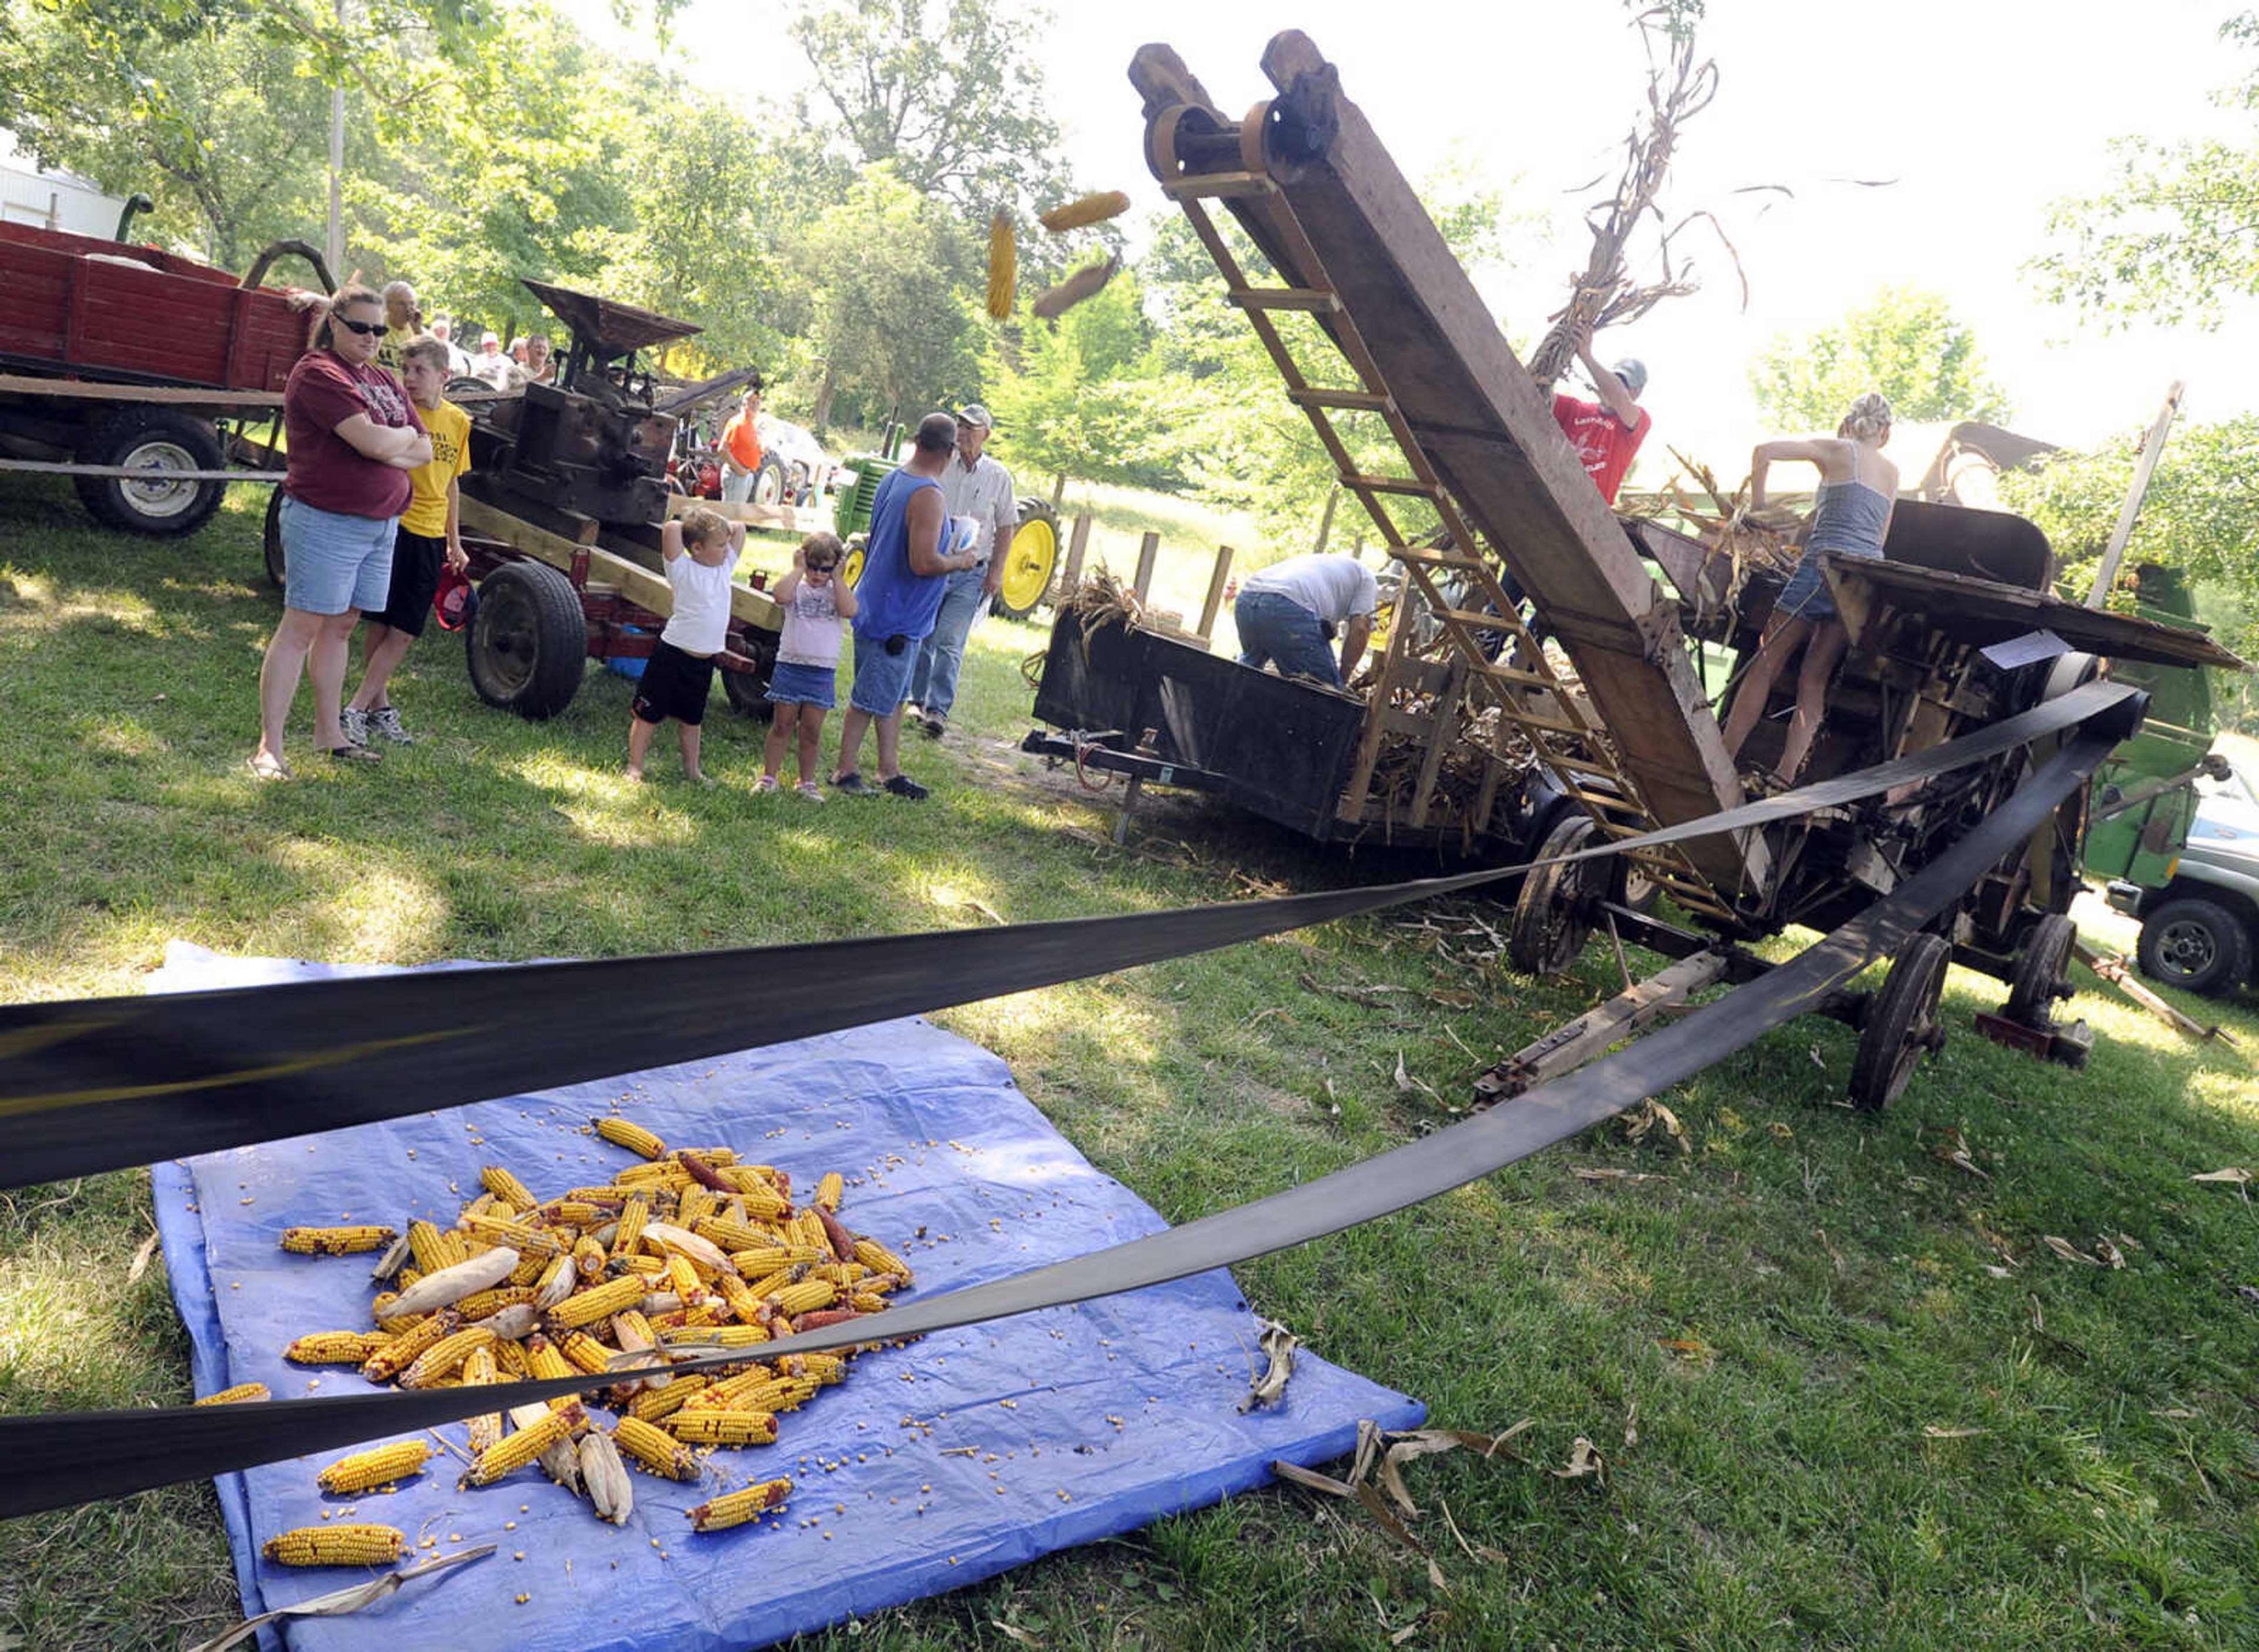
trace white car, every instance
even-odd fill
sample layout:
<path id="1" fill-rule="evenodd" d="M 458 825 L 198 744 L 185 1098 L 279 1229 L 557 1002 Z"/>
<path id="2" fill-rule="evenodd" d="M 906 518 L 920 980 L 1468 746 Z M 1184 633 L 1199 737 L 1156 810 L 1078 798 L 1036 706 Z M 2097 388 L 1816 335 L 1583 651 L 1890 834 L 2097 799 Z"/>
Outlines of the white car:
<path id="1" fill-rule="evenodd" d="M 816 502 L 830 483 L 836 464 L 819 442 L 805 429 L 763 412 L 757 417 L 756 426 L 766 456 L 774 455 L 780 462 L 774 468 L 765 462 L 753 489 L 755 502 L 809 504 Z"/>

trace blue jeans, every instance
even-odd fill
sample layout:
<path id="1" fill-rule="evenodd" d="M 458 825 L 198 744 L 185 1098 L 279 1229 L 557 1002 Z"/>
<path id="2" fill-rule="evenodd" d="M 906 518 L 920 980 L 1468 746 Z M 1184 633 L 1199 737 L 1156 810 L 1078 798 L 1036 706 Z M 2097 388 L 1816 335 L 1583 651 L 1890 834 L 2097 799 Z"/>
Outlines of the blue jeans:
<path id="1" fill-rule="evenodd" d="M 1336 658 L 1315 615 L 1286 595 L 1272 591 L 1243 592 L 1236 600 L 1233 614 L 1242 648 L 1240 662 L 1258 669 L 1269 661 L 1276 664 L 1281 676 L 1308 676 L 1336 688 L 1343 687 Z"/>
<path id="2" fill-rule="evenodd" d="M 908 695 L 909 701 L 922 707 L 926 716 L 946 720 L 955 697 L 966 640 L 986 587 L 987 564 L 950 573 L 933 630 L 922 644 Z"/>

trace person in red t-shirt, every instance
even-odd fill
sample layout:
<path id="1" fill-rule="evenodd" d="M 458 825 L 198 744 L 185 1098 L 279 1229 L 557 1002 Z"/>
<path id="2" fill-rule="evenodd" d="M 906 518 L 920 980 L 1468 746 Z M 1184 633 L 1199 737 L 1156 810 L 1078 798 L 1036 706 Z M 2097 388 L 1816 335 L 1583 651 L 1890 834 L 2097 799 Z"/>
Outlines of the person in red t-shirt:
<path id="1" fill-rule="evenodd" d="M 412 471 L 432 461 L 432 445 L 400 380 L 374 362 L 386 331 L 385 307 L 377 292 L 351 284 L 335 294 L 313 347 L 297 360 L 286 384 L 284 405 L 288 468 L 280 514 L 286 561 L 285 609 L 267 650 L 260 678 L 260 739 L 248 765 L 261 780 L 292 778 L 283 757 L 285 723 L 302 673 L 315 684 L 315 743 L 336 758 L 374 761 L 375 754 L 349 742 L 339 722 L 349 640 L 364 611 L 381 612 L 388 598 L 392 549 L 397 521 L 413 496 Z"/>
<path id="2" fill-rule="evenodd" d="M 1576 352 L 1601 400 L 1596 404 L 1562 393 L 1554 395 L 1551 410 L 1605 501 L 1613 507 L 1621 484 L 1652 425 L 1652 415 L 1635 405 L 1648 377 L 1643 364 L 1635 360 L 1620 360 L 1612 369 L 1600 366 L 1593 356 L 1588 338 L 1578 342 Z"/>
<path id="3" fill-rule="evenodd" d="M 754 484 L 765 452 L 756 426 L 761 405 L 761 388 L 757 385 L 744 392 L 740 410 L 727 422 L 720 438 L 720 452 L 723 463 L 722 498 L 725 502 L 750 502 Z"/>

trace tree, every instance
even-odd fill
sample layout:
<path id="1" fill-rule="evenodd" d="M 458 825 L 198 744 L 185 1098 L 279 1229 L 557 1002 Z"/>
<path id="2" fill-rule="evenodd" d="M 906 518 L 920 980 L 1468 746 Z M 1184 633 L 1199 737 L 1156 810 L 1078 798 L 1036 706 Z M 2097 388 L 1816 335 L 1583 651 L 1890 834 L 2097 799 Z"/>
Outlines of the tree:
<path id="1" fill-rule="evenodd" d="M 2259 295 L 2259 117 L 2241 144 L 2213 139 L 2159 145 L 2137 138 L 2118 139 L 2112 146 L 2116 172 L 2110 185 L 2098 195 L 2060 200 L 2051 209 L 2048 229 L 2056 245 L 2027 266 L 2043 296 L 2119 327 L 2139 319 L 2216 327 L 2230 298 Z M 2259 63 L 2254 63 L 2241 84 L 2217 94 L 2216 102 L 2259 114 Z M 2221 38 L 2248 49 L 2259 47 L 2259 12 L 2245 11 L 2221 25 Z"/>
<path id="2" fill-rule="evenodd" d="M 1144 312 L 1142 292 L 1134 276 L 1123 274 L 1053 324 L 1030 323 L 1015 352 L 995 339 L 983 368 L 984 396 L 999 420 L 998 455 L 1018 473 L 1151 487 L 1172 479 L 1168 469 L 1167 408 L 1151 354 L 1151 326 Z"/>
<path id="3" fill-rule="evenodd" d="M 2122 566 L 2153 561 L 2179 567 L 2194 585 L 2228 596 L 2237 623 L 2228 645 L 2248 656 L 2259 635 L 2241 616 L 2259 615 L 2259 494 L 2248 481 L 2259 470 L 2259 416 L 2245 415 L 2217 424 L 2184 424 L 2173 432 L 2149 488 Z M 2037 523 L 2064 564 L 2063 584 L 2071 594 L 2083 598 L 2123 503 L 2146 432 L 2135 430 L 2092 452 L 2056 453 L 2035 471 L 2005 473 L 2000 479 L 2003 502 Z"/>
<path id="4" fill-rule="evenodd" d="M 1971 330 L 1954 317 L 1944 297 L 1910 288 L 1887 288 L 1838 324 L 1800 341 L 1782 334 L 1757 356 L 1749 372 L 1751 387 L 1762 413 L 1778 429 L 1833 429 L 1856 395 L 1876 390 L 1886 396 L 1900 421 L 1970 419 L 1998 423 L 2009 417 L 2013 408 L 2004 390 L 1989 375 Z"/>
<path id="5" fill-rule="evenodd" d="M 990 211 L 1046 204 L 1065 195 L 1058 129 L 1048 114 L 1040 46 L 1051 15 L 1008 0 L 803 0 L 787 27 L 814 71 L 813 104 L 829 111 L 844 150 L 859 166 L 889 163 L 909 188 L 941 197 L 984 224 Z"/>

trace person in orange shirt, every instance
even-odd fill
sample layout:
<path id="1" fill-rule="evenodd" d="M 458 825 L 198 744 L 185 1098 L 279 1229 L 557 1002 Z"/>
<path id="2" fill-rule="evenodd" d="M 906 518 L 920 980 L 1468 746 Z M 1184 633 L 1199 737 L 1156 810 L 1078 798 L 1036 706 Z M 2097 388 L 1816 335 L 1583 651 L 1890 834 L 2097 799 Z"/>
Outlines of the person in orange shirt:
<path id="1" fill-rule="evenodd" d="M 754 481 L 764 455 L 755 423 L 761 405 L 761 391 L 758 384 L 744 392 L 740 411 L 728 421 L 723 431 L 719 445 L 723 465 L 722 498 L 725 502 L 750 502 Z"/>

